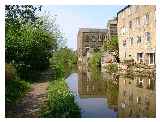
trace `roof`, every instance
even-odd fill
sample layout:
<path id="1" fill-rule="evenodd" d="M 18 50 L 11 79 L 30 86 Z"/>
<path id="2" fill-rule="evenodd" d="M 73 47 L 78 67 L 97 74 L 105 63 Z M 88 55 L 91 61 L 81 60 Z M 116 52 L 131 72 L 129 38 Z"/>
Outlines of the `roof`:
<path id="1" fill-rule="evenodd" d="M 124 8 L 117 12 L 117 17 L 118 15 L 119 14 L 131 6 L 132 5 L 128 5 L 124 7 Z"/>
<path id="2" fill-rule="evenodd" d="M 79 28 L 79 32 L 107 32 L 107 29 L 103 29 L 95 28 Z"/>

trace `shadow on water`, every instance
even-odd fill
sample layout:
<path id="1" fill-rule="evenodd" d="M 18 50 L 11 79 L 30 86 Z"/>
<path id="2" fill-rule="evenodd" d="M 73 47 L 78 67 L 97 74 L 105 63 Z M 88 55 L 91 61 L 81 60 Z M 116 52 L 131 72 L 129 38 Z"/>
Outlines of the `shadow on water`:
<path id="1" fill-rule="evenodd" d="M 156 100 L 155 83 L 155 79 L 150 77 L 151 78 L 141 77 L 136 77 L 128 78 L 123 76 L 119 76 L 114 74 L 110 74 L 103 72 L 102 73 L 99 69 L 89 70 L 87 67 L 83 66 L 79 66 L 77 72 L 75 73 L 71 73 L 67 79 L 67 83 L 69 87 L 74 94 L 75 98 L 75 100 L 81 109 L 81 116 L 84 117 L 94 118 L 97 117 L 113 118 L 116 117 L 124 118 L 133 117 L 155 117 L 156 115 L 156 106 L 155 104 Z"/>

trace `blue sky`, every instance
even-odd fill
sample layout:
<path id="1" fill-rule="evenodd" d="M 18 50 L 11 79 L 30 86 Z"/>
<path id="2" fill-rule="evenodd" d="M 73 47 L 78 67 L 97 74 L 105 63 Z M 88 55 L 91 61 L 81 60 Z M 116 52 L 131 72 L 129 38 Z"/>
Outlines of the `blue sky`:
<path id="1" fill-rule="evenodd" d="M 108 19 L 113 19 L 111 18 L 115 17 L 117 12 L 125 6 L 119 6 L 113 5 L 115 6 L 109 5 L 104 5 L 106 6 L 99 5 L 95 6 L 91 5 L 82 5 L 84 6 L 76 5 L 71 5 L 73 6 L 65 5 L 60 5 L 58 6 L 54 5 L 50 5 L 48 6 L 43 6 L 43 11 L 48 13 L 48 14 L 52 16 L 57 15 L 56 18 L 56 23 L 59 24 L 60 28 L 60 29 L 64 34 L 65 32 L 65 36 L 67 39 L 66 45 L 70 48 L 76 50 L 77 46 L 77 35 L 79 28 L 85 27 L 90 28 L 106 28 L 106 26 Z"/>

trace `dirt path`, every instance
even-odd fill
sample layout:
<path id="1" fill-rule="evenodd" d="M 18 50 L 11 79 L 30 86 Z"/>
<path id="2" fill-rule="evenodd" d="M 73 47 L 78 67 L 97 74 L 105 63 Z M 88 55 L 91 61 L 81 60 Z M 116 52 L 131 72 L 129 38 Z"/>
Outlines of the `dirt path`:
<path id="1" fill-rule="evenodd" d="M 42 82 L 40 83 L 33 83 L 32 86 L 31 90 L 26 94 L 22 100 L 17 103 L 17 104 L 14 108 L 14 110 L 12 110 L 8 117 L 13 117 L 18 118 L 25 117 L 29 118 L 34 117 L 39 117 L 40 108 L 42 107 L 47 100 L 47 96 L 48 82 Z"/>

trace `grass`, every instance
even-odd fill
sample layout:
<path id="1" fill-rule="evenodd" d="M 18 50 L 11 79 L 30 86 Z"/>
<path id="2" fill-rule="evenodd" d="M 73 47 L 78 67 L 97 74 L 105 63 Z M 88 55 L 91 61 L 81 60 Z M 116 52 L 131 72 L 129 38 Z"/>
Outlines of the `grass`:
<path id="1" fill-rule="evenodd" d="M 44 108 L 46 109 L 42 111 L 42 117 L 50 117 L 67 118 L 75 118 L 80 117 L 80 110 L 76 103 L 74 101 L 74 96 L 70 90 L 69 89 L 64 79 L 59 79 L 61 80 L 57 80 L 50 82 L 48 90 L 48 103 L 47 108 Z"/>

